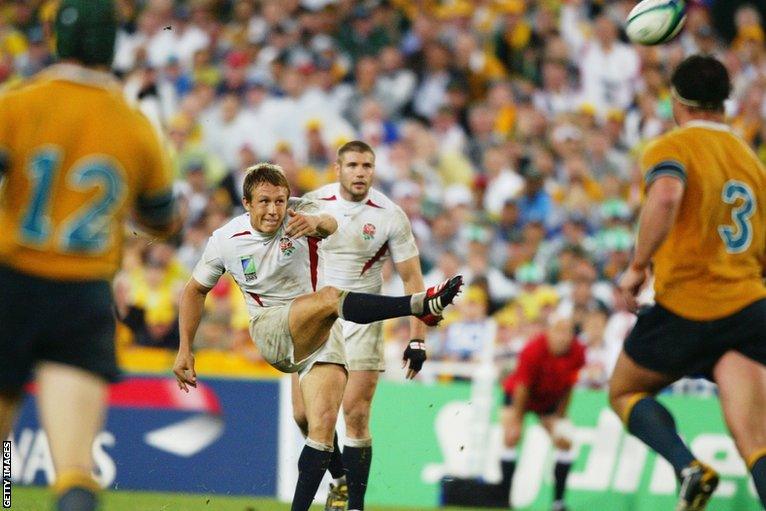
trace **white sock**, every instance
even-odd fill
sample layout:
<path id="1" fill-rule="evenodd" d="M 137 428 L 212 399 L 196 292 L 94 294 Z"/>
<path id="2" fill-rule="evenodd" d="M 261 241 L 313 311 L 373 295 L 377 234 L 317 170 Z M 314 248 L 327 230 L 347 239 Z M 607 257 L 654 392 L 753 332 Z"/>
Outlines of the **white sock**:
<path id="1" fill-rule="evenodd" d="M 334 448 L 333 444 L 324 444 L 320 442 L 315 441 L 308 437 L 306 437 L 305 442 L 306 445 L 314 449 L 321 451 L 329 452 L 333 452 Z"/>
<path id="2" fill-rule="evenodd" d="M 342 445 L 350 447 L 359 448 L 370 447 L 372 444 L 372 439 L 371 437 L 363 439 L 352 438 L 346 437 Z"/>
<path id="3" fill-rule="evenodd" d="M 501 453 L 501 461 L 517 461 L 517 451 L 515 447 L 505 447 Z"/>
<path id="4" fill-rule="evenodd" d="M 574 449 L 564 450 L 559 449 L 555 449 L 554 458 L 557 463 L 565 463 L 572 464 L 574 461 Z"/>
<path id="5" fill-rule="evenodd" d="M 413 315 L 420 315 L 424 313 L 424 309 L 426 293 L 424 292 L 421 292 L 412 294 L 410 302 Z M 353 511 L 352 509 L 348 511 Z"/>

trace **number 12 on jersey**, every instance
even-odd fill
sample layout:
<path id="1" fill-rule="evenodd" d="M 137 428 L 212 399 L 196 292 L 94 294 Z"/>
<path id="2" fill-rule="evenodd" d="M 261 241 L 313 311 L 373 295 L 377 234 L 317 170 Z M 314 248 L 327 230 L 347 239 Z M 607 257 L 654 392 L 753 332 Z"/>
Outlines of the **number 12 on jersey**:
<path id="1" fill-rule="evenodd" d="M 48 243 L 52 234 L 57 236 L 56 248 L 64 252 L 75 253 L 98 254 L 108 249 L 109 235 L 109 225 L 115 210 L 122 201 L 124 194 L 124 182 L 119 172 L 106 158 L 96 155 L 79 160 L 68 174 L 66 184 L 67 191 L 85 193 L 97 188 L 99 192 L 92 199 L 62 221 L 59 226 L 53 226 L 51 219 L 51 204 L 54 198 L 55 185 L 61 162 L 61 150 L 52 146 L 47 146 L 33 155 L 27 167 L 28 176 L 32 187 L 28 206 L 21 220 L 20 233 L 23 243 L 40 248 Z"/>
<path id="2" fill-rule="evenodd" d="M 750 220 L 756 209 L 756 204 L 752 190 L 746 183 L 736 180 L 729 180 L 724 185 L 721 197 L 724 202 L 733 206 L 731 213 L 734 226 L 728 225 L 718 225 L 718 232 L 726 247 L 727 252 L 734 254 L 742 253 L 748 249 L 753 239 L 753 228 Z"/>

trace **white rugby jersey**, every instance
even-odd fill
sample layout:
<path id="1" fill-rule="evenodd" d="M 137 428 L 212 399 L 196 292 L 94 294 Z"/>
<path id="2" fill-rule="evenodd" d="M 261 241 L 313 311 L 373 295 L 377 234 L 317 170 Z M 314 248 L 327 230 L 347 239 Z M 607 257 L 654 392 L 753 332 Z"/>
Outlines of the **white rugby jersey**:
<path id="1" fill-rule="evenodd" d="M 358 202 L 347 201 L 340 196 L 340 183 L 331 183 L 303 196 L 315 200 L 323 210 L 334 216 L 338 222 L 338 230 L 322 242 L 320 250 L 320 265 L 323 269 L 324 283 L 343 289 L 379 293 L 382 286 L 382 267 L 384 259 L 391 257 L 394 263 L 398 263 L 419 255 L 409 220 L 402 209 L 381 192 L 371 188 L 366 199 Z"/>
<path id="2" fill-rule="evenodd" d="M 203 255 L 193 270 L 193 279 L 207 287 L 213 287 L 224 272 L 229 272 L 243 293 L 251 316 L 255 315 L 261 308 L 285 304 L 300 295 L 313 292 L 320 287 L 319 257 L 318 252 L 319 238 L 304 237 L 292 238 L 285 235 L 285 228 L 290 217 L 286 216 L 284 221 L 276 233 L 272 235 L 266 235 L 255 230 L 250 223 L 250 217 L 247 213 L 236 217 L 214 232 L 209 239 Z M 286 207 L 308 214 L 316 214 L 321 211 L 315 202 L 303 199 L 290 198 Z"/>

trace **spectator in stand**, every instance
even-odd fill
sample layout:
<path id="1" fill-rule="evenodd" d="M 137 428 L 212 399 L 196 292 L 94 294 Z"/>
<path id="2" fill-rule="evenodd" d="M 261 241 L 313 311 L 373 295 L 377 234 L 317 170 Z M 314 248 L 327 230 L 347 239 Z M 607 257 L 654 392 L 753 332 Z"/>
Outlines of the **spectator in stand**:
<path id="1" fill-rule="evenodd" d="M 130 283 L 123 280 L 115 284 L 115 299 L 119 320 L 129 328 L 133 334 L 134 343 L 140 346 L 169 349 L 177 349 L 179 344 L 178 315 L 177 309 L 179 289 L 166 280 L 163 265 L 158 261 L 150 260 L 145 264 L 142 278 Z"/>
<path id="2" fill-rule="evenodd" d="M 543 64 L 542 73 L 543 87 L 535 91 L 533 98 L 535 107 L 549 116 L 554 117 L 560 114 L 573 112 L 579 106 L 582 101 L 580 94 L 573 86 L 570 78 L 568 65 L 566 60 L 547 59 Z"/>
<path id="3" fill-rule="evenodd" d="M 439 146 L 439 151 L 443 153 L 462 153 L 466 145 L 466 135 L 463 129 L 460 125 L 455 110 L 451 107 L 447 105 L 442 105 L 438 109 L 432 121 L 431 126 L 435 133 Z"/>
<path id="4" fill-rule="evenodd" d="M 238 150 L 246 141 L 248 134 L 248 127 L 246 118 L 243 112 L 240 97 L 235 93 L 229 92 L 222 97 L 219 108 L 202 124 L 204 145 L 206 150 L 221 157 L 229 171 L 239 165 Z"/>
<path id="5" fill-rule="evenodd" d="M 470 139 L 468 143 L 467 152 L 468 156 L 475 167 L 480 167 L 484 152 L 488 148 L 493 145 L 502 141 L 495 131 L 495 121 L 494 114 L 487 103 L 481 103 L 473 106 L 469 109 L 468 119 L 470 135 Z"/>
<path id="6" fill-rule="evenodd" d="M 439 30 L 437 20 L 427 12 L 415 8 L 409 17 L 411 25 L 408 31 L 402 39 L 401 44 L 402 51 L 407 59 L 408 66 L 417 74 L 421 74 L 425 66 L 424 48 L 429 44 L 437 41 L 439 36 Z"/>
<path id="7" fill-rule="evenodd" d="M 368 7 L 360 4 L 353 8 L 350 17 L 350 30 L 346 29 L 344 24 L 342 29 L 337 33 L 336 37 L 341 48 L 355 61 L 364 56 L 376 56 L 389 42 L 389 37 L 384 28 L 376 23 L 372 10 Z"/>
<path id="8" fill-rule="evenodd" d="M 415 92 L 413 100 L 413 107 L 414 113 L 424 119 L 431 120 L 436 114 L 438 110 L 446 101 L 446 89 L 453 75 L 450 66 L 450 49 L 442 43 L 434 42 L 427 45 L 424 49 L 425 63 L 424 73 L 420 78 L 420 85 Z"/>
<path id="9" fill-rule="evenodd" d="M 417 78 L 414 72 L 404 66 L 404 56 L 397 46 L 387 46 L 381 50 L 379 57 L 380 67 L 380 73 L 377 83 L 377 87 L 380 92 L 382 103 L 387 113 L 393 118 L 399 119 L 405 107 L 412 97 L 417 83 Z"/>
<path id="10" fill-rule="evenodd" d="M 553 221 L 554 205 L 550 195 L 544 188 L 544 176 L 536 169 L 532 168 L 527 170 L 524 176 L 524 188 L 522 193 L 518 200 L 518 205 L 522 224 L 526 224 L 529 222 L 541 222 L 548 228 L 553 228 Z"/>
<path id="11" fill-rule="evenodd" d="M 438 352 L 438 357 L 443 360 L 454 361 L 480 361 L 483 353 L 491 352 L 494 344 L 494 333 L 495 329 L 494 320 L 488 316 L 488 298 L 485 292 L 480 286 L 473 285 L 468 287 L 457 305 L 457 311 L 458 319 L 448 325 L 445 330 L 441 347 Z"/>
<path id="12" fill-rule="evenodd" d="M 621 42 L 618 37 L 618 25 L 606 14 L 601 14 L 593 21 L 593 36 L 587 41 L 573 41 L 575 52 L 582 48 L 583 54 L 579 62 L 579 67 L 585 99 L 602 111 L 610 107 L 623 108 L 629 106 L 632 101 L 640 67 L 640 60 L 634 48 Z"/>
<path id="13" fill-rule="evenodd" d="M 525 58 L 526 50 L 531 43 L 532 29 L 524 17 L 525 11 L 525 2 L 521 0 L 506 0 L 499 3 L 501 18 L 500 27 L 494 37 L 495 55 L 509 73 L 516 75 L 523 75 L 530 70 L 526 66 Z"/>
<path id="14" fill-rule="evenodd" d="M 579 385 L 589 388 L 602 389 L 606 387 L 620 351 L 612 345 L 605 342 L 604 333 L 607 316 L 605 311 L 596 310 L 588 313 L 584 319 L 580 336 L 586 347 L 586 362 L 579 375 Z"/>
<path id="15" fill-rule="evenodd" d="M 506 74 L 505 68 L 495 55 L 483 48 L 480 39 L 476 34 L 464 31 L 460 31 L 456 34 L 452 45 L 453 53 L 452 65 L 456 76 L 462 77 L 465 82 L 465 90 L 470 98 L 474 99 L 484 96 L 492 83 L 505 78 Z"/>
<path id="16" fill-rule="evenodd" d="M 190 159 L 185 163 L 183 171 L 185 175 L 185 180 L 176 182 L 174 189 L 174 193 L 179 197 L 185 221 L 187 225 L 198 221 L 204 213 L 210 199 L 210 192 L 206 184 L 205 177 L 205 161 L 196 159 Z"/>

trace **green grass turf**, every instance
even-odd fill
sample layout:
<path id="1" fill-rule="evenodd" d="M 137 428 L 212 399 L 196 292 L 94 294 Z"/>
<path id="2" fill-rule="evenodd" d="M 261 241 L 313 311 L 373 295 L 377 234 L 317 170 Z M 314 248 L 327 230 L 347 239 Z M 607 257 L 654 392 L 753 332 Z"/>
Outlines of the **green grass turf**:
<path id="1" fill-rule="evenodd" d="M 167 493 L 116 491 L 108 491 L 103 494 L 101 511 L 289 511 L 289 504 L 279 503 L 273 500 L 242 497 L 227 497 L 215 495 L 203 495 Z M 12 496 L 12 511 L 50 511 L 52 503 L 51 495 L 47 489 L 34 487 L 24 487 L 14 486 Z M 406 508 L 404 511 L 475 511 L 468 508 Z M 403 508 L 366 506 L 366 511 L 399 511 Z M 311 511 L 321 511 L 325 507 L 314 505 Z"/>

